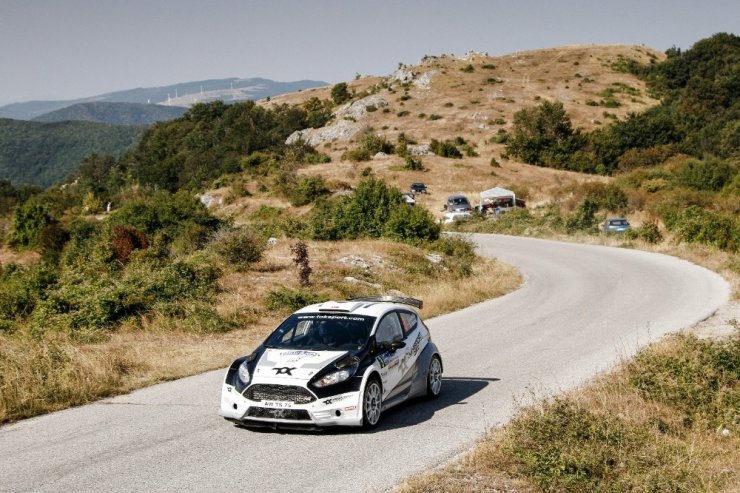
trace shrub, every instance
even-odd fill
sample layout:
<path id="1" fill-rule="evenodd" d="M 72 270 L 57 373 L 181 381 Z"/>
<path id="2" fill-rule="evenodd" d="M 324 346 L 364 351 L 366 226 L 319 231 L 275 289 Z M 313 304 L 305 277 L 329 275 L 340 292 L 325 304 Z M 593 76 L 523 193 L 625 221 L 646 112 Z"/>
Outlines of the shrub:
<path id="1" fill-rule="evenodd" d="M 360 182 L 352 194 L 330 201 L 320 200 L 316 205 L 309 221 L 308 234 L 312 239 L 321 240 L 355 239 L 362 237 L 378 238 L 388 236 L 408 242 L 414 242 L 413 235 L 418 234 L 422 239 L 433 238 L 436 225 L 432 217 L 425 209 L 409 214 L 409 207 L 403 200 L 400 191 L 395 188 L 388 187 L 384 181 L 371 177 Z"/>
<path id="2" fill-rule="evenodd" d="M 291 247 L 291 252 L 293 255 L 293 262 L 299 269 L 299 283 L 301 287 L 307 287 L 310 283 L 310 274 L 312 273 L 312 269 L 310 266 L 308 248 L 307 243 L 300 241 Z"/>
<path id="3" fill-rule="evenodd" d="M 39 246 L 39 237 L 41 233 L 52 220 L 47 207 L 34 198 L 30 199 L 23 204 L 15 208 L 9 242 L 11 246 L 23 248 L 34 248 Z"/>
<path id="4" fill-rule="evenodd" d="M 436 155 L 442 157 L 461 159 L 463 156 L 454 143 L 451 140 L 439 141 L 433 138 L 430 143 L 430 150 Z"/>
<path id="5" fill-rule="evenodd" d="M 333 85 L 331 92 L 331 97 L 334 103 L 338 105 L 343 103 L 349 100 L 351 96 L 349 92 L 347 84 L 343 82 Z"/>
<path id="6" fill-rule="evenodd" d="M 237 229 L 232 229 L 222 230 L 216 233 L 213 238 L 212 243 L 214 250 L 226 260 L 240 268 L 244 268 L 250 264 L 259 261 L 262 257 L 265 247 L 265 243 L 263 239 L 252 230 L 248 228 L 241 228 Z"/>
<path id="7" fill-rule="evenodd" d="M 668 207 L 663 211 L 662 218 L 668 229 L 676 234 L 679 239 L 691 243 L 696 242 L 708 244 L 727 251 L 736 252 L 740 246 L 740 221 L 734 215 L 725 215 L 703 209 L 697 205 L 692 205 L 680 211 Z"/>
<path id="8" fill-rule="evenodd" d="M 387 141 L 385 137 L 376 134 L 371 132 L 367 134 L 359 140 L 356 148 L 345 152 L 342 156 L 342 159 L 347 159 L 356 162 L 370 160 L 376 153 L 381 152 L 388 154 L 392 153 L 394 149 L 393 145 Z"/>
<path id="9" fill-rule="evenodd" d="M 652 244 L 656 244 L 662 241 L 663 237 L 658 226 L 656 222 L 651 222 L 643 225 L 637 230 L 637 237 L 642 240 L 648 243 Z"/>
<path id="10" fill-rule="evenodd" d="M 327 195 L 330 193 L 322 176 L 306 176 L 299 179 L 297 184 L 290 194 L 290 201 L 293 206 L 302 206 L 313 202 L 320 197 Z"/>
<path id="11" fill-rule="evenodd" d="M 266 303 L 267 310 L 285 313 L 291 313 L 303 307 L 311 304 L 323 302 L 329 299 L 325 294 L 301 289 L 293 289 L 282 287 L 278 289 L 270 291 L 267 296 Z"/>
<path id="12" fill-rule="evenodd" d="M 606 186 L 603 199 L 602 206 L 608 210 L 613 211 L 624 211 L 628 204 L 628 198 L 625 192 L 618 186 L 613 184 L 610 184 Z"/>
<path id="13" fill-rule="evenodd" d="M 464 67 L 460 69 L 462 71 L 466 73 L 470 73 L 474 72 L 474 66 L 473 68 L 472 64 L 469 64 Z"/>
<path id="14" fill-rule="evenodd" d="M 415 158 L 411 155 L 407 155 L 405 159 L 405 163 L 404 167 L 409 170 L 419 171 L 425 169 L 421 158 Z"/>
<path id="15" fill-rule="evenodd" d="M 720 191 L 726 184 L 732 181 L 733 177 L 738 171 L 727 162 L 719 159 L 708 159 L 704 160 L 689 160 L 680 168 L 677 174 L 677 180 L 682 185 L 700 190 Z"/>
<path id="16" fill-rule="evenodd" d="M 596 232 L 596 225 L 597 221 L 595 215 L 599 207 L 598 200 L 592 197 L 585 197 L 578 206 L 576 211 L 566 220 L 566 227 L 569 232 L 581 231 L 584 232 L 592 233 Z"/>
<path id="17" fill-rule="evenodd" d="M 120 262 L 124 264 L 128 263 L 131 254 L 134 250 L 145 249 L 149 248 L 149 241 L 144 233 L 132 227 L 120 226 L 114 226 L 111 236 L 111 247 L 114 257 Z"/>
<path id="18" fill-rule="evenodd" d="M 382 235 L 393 240 L 413 244 L 419 244 L 423 242 L 438 240 L 441 228 L 436 222 L 430 212 L 426 209 L 422 207 L 397 207 L 392 212 L 386 224 Z"/>
<path id="19" fill-rule="evenodd" d="M 669 352 L 645 351 L 640 352 L 629 365 L 630 382 L 645 398 L 659 402 L 677 409 L 684 414 L 684 424 L 690 426 L 698 422 L 711 429 L 720 424 L 733 423 L 736 418 L 737 402 L 737 383 L 740 379 L 740 341 L 737 337 L 727 340 L 701 340 L 689 335 L 680 335 L 675 338 L 677 350 Z"/>

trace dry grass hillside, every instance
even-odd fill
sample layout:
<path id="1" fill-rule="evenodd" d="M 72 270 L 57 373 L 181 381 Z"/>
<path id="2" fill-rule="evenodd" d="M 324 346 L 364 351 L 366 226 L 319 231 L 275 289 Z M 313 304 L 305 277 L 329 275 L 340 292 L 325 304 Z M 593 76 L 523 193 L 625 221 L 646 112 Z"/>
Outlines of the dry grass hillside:
<path id="1" fill-rule="evenodd" d="M 601 181 L 607 178 L 531 166 L 502 157 L 504 145 L 490 141 L 502 130 L 511 130 L 514 112 L 546 100 L 562 102 L 575 127 L 591 130 L 627 116 L 631 112 L 643 111 L 659 102 L 647 95 L 644 83 L 632 75 L 617 71 L 612 67 L 622 59 L 634 59 L 642 63 L 663 59 L 663 54 L 642 46 L 613 45 L 605 46 L 587 45 L 519 52 L 498 57 L 482 54 L 427 56 L 418 65 L 403 67 L 389 77 L 365 77 L 347 83 L 350 91 L 359 94 L 367 93 L 386 101 L 388 105 L 347 120 L 365 131 L 372 130 L 395 144 L 400 133 L 420 144 L 427 144 L 433 139 L 442 140 L 463 137 L 479 156 L 451 159 L 430 155 L 422 156 L 424 171 L 403 170 L 403 158 L 393 155 L 378 157 L 366 162 L 341 161 L 342 154 L 353 147 L 362 130 L 350 140 L 338 139 L 318 145 L 318 149 L 331 156 L 332 162 L 305 168 L 301 173 L 320 174 L 333 182 L 335 191 L 356 184 L 369 171 L 404 190 L 414 181 L 426 182 L 431 194 L 416 198 L 435 213 L 450 193 L 463 192 L 474 201 L 480 191 L 496 186 L 512 187 L 534 205 L 552 199 L 553 190 L 587 181 Z M 232 213 L 255 205 L 288 206 L 287 202 L 258 190 L 259 183 L 246 185 L 252 196 L 235 202 L 228 210 Z M 301 103 L 310 98 L 330 99 L 330 86 L 293 93 L 260 102 L 266 106 Z M 604 92 L 610 90 L 620 106 L 604 107 Z M 412 75 L 413 79 L 404 84 L 396 76 Z M 501 167 L 491 167 L 491 158 L 496 158 Z"/>

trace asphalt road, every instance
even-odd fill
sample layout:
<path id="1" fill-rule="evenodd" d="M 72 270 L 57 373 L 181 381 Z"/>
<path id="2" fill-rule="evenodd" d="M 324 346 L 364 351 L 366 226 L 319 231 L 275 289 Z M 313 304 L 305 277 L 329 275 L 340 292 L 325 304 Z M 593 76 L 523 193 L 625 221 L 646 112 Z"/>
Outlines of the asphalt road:
<path id="1" fill-rule="evenodd" d="M 237 428 L 217 415 L 222 370 L 211 372 L 0 428 L 0 491 L 322 491 L 374 491 L 388 489 L 406 477 L 439 464 L 468 448 L 487 428 L 507 421 L 514 409 L 514 399 L 572 388 L 649 342 L 707 317 L 728 300 L 730 287 L 714 273 L 679 259 L 637 251 L 510 237 L 476 235 L 482 253 L 517 265 L 527 281 L 520 289 L 504 297 L 427 321 L 446 361 L 442 396 L 435 402 L 414 402 L 388 412 L 376 432 L 341 431 L 332 433 L 258 432 Z M 252 349 L 235 347 L 235 357 Z"/>

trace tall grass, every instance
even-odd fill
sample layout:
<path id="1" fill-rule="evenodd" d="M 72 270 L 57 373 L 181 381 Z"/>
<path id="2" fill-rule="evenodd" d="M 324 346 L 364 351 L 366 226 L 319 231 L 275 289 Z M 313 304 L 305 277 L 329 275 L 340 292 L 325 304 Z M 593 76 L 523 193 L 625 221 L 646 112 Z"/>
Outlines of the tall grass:
<path id="1" fill-rule="evenodd" d="M 580 492 L 611 491 L 659 492 L 736 491 L 737 469 L 740 459 L 739 389 L 740 333 L 730 340 L 708 341 L 684 335 L 674 336 L 643 351 L 632 361 L 613 373 L 600 378 L 585 388 L 520 409 L 511 422 L 502 429 L 494 430 L 470 453 L 441 471 L 412 479 L 400 487 L 402 492 L 445 491 L 556 491 Z"/>

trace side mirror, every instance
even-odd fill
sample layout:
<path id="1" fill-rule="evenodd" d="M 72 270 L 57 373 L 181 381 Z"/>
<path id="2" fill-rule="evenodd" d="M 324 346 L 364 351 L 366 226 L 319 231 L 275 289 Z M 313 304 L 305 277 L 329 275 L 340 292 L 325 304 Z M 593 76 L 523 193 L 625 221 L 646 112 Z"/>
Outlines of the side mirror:
<path id="1" fill-rule="evenodd" d="M 404 341 L 395 341 L 390 344 L 390 349 L 395 350 L 403 348 L 407 345 L 406 344 Z"/>

